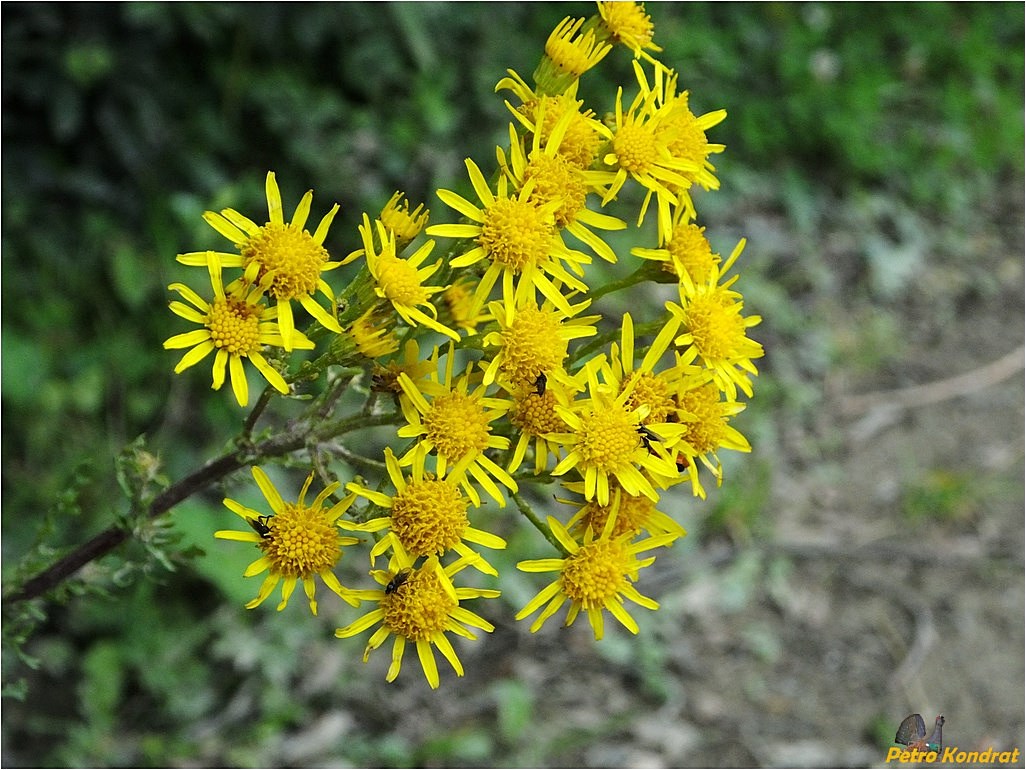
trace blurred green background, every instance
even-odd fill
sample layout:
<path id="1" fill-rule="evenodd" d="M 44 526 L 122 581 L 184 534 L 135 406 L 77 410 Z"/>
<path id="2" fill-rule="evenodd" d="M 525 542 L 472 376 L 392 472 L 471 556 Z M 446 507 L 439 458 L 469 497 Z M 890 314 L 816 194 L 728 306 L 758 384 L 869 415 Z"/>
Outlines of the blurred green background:
<path id="1" fill-rule="evenodd" d="M 846 423 L 833 396 L 938 380 L 989 363 L 1022 343 L 1023 13 L 1022 4 L 759 4 L 650 4 L 662 60 L 679 70 L 695 113 L 726 107 L 729 118 L 710 133 L 728 152 L 715 159 L 723 188 L 696 201 L 716 251 L 728 253 L 740 235 L 749 237 L 739 288 L 764 322 L 751 334 L 767 348 L 753 403 L 735 422 L 757 448 L 751 457 L 729 458 L 726 484 L 705 503 L 674 497 L 666 505 L 691 533 L 647 591 L 665 604 L 636 640 L 616 633 L 596 648 L 580 628 L 531 636 L 510 618 L 538 586 L 513 574 L 498 631 L 465 652 L 466 679 L 444 675 L 440 692 L 428 693 L 413 658 L 395 685 L 383 683 L 387 652 L 360 664 L 361 641 L 344 645 L 330 637 L 344 610 L 326 601 L 316 621 L 298 601 L 284 613 L 241 609 L 257 588 L 240 577 L 247 558 L 212 543 L 211 530 L 228 525 L 217 489 L 177 507 L 167 528 L 83 571 L 68 603 L 54 604 L 23 646 L 22 619 L 5 619 L 3 761 L 6 766 L 561 766 L 878 763 L 905 709 L 945 708 L 944 695 L 917 689 L 915 672 L 886 670 L 872 657 L 846 668 L 864 630 L 904 661 L 959 608 L 958 628 L 974 623 L 978 606 L 954 600 L 960 587 L 1010 604 L 986 609 L 1018 629 L 1018 660 L 998 657 L 987 671 L 944 673 L 953 699 L 969 680 L 1006 688 L 993 707 L 973 733 L 1022 745 L 1022 378 L 968 403 L 973 424 L 993 425 L 935 462 L 922 460 L 955 429 L 950 402 L 932 420 L 916 414 Z M 563 16 L 592 14 L 586 3 L 94 4 L 3 4 L 2 326 L 3 566 L 5 590 L 113 522 L 127 506 L 115 480 L 115 457 L 141 434 L 169 479 L 178 478 L 221 450 L 240 422 L 229 391 L 211 394 L 204 365 L 176 378 L 162 340 L 182 329 L 166 308 L 168 283 L 186 277 L 174 254 L 221 245 L 201 212 L 230 206 L 253 215 L 264 209 L 263 175 L 275 169 L 287 210 L 313 187 L 313 218 L 342 203 L 327 245 L 335 255 L 354 249 L 360 214 L 377 212 L 396 188 L 447 216 L 433 189 L 465 186 L 464 156 L 490 168 L 509 116 L 493 86 L 510 67 L 529 79 L 548 33 Z M 906 602 L 882 632 L 871 614 L 837 637 L 833 611 L 793 608 L 804 580 L 820 585 L 822 564 L 799 535 L 812 527 L 849 544 L 872 532 L 890 544 L 933 540 L 932 553 L 967 559 L 968 573 L 945 573 L 943 597 L 924 600 L 930 622 Z M 794 614 L 834 640 L 790 682 L 842 680 L 856 716 L 844 736 L 789 755 L 828 727 L 825 701 L 798 708 L 776 674 L 803 662 L 787 645 Z M 616 84 L 632 84 L 629 54 L 617 49 L 582 84 L 581 94 L 598 113 L 611 108 Z M 859 583 L 843 549 L 826 575 L 860 600 L 892 590 Z M 931 563 L 913 555 L 905 594 L 931 582 Z M 531 532 L 517 531 L 503 573 L 532 546 Z M 845 492 L 856 476 L 875 478 L 879 499 Z M 596 674 L 563 691 L 548 678 L 573 679 L 575 661 Z M 230 491 L 241 500 L 256 490 L 241 478 Z"/>

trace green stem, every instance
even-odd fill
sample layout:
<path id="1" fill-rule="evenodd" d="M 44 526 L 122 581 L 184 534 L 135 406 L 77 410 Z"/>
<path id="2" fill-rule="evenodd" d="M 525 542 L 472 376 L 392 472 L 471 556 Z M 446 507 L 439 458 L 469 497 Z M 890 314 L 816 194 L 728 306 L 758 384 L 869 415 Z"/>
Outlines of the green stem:
<path id="1" fill-rule="evenodd" d="M 542 534 L 565 558 L 571 555 L 553 534 L 546 524 L 541 521 L 531 508 L 529 504 L 518 493 L 512 493 L 511 495 L 519 510 Z"/>

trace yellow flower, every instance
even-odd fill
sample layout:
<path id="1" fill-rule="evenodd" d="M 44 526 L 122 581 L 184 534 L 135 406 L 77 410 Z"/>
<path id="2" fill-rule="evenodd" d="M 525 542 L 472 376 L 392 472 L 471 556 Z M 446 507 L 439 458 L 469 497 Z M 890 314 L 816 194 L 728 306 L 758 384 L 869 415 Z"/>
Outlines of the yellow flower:
<path id="1" fill-rule="evenodd" d="M 695 495 L 704 499 L 706 494 L 698 476 L 698 460 L 712 473 L 717 485 L 721 485 L 723 476 L 722 465 L 716 453 L 721 448 L 750 453 L 751 447 L 746 437 L 729 424 L 730 417 L 744 410 L 745 404 L 732 400 L 721 400 L 721 391 L 712 381 L 701 385 L 683 386 L 675 398 L 684 430 L 680 442 L 676 447 L 678 467 L 686 471 Z"/>
<path id="2" fill-rule="evenodd" d="M 587 209 L 587 196 L 590 190 L 604 191 L 603 185 L 612 181 L 615 175 L 609 172 L 581 170 L 558 152 L 571 118 L 579 113 L 574 110 L 563 115 L 542 145 L 540 132 L 531 133 L 532 147 L 528 156 L 516 132 L 514 126 L 510 125 L 510 155 L 508 165 L 500 149 L 499 162 L 518 190 L 530 182 L 534 184 L 529 200 L 541 206 L 555 200 L 561 205 L 554 212 L 556 228 L 567 231 L 608 262 L 616 263 L 616 256 L 611 247 L 589 228 L 612 230 L 626 229 L 626 224 L 622 220 Z"/>
<path id="3" fill-rule="evenodd" d="M 681 175 L 687 181 L 683 184 L 671 181 L 666 184 L 667 188 L 677 195 L 676 205 L 668 196 L 657 196 L 658 218 L 661 241 L 669 240 L 673 224 L 682 214 L 690 218 L 697 216 L 689 191 L 693 182 L 708 190 L 719 189 L 719 181 L 714 173 L 715 169 L 708 157 L 712 154 L 724 152 L 725 145 L 709 143 L 705 132 L 725 120 L 727 113 L 722 109 L 696 116 L 690 111 L 688 91 L 677 93 L 677 74 L 671 70 L 656 69 L 652 87 L 638 61 L 634 63 L 635 74 L 641 90 L 638 98 L 652 99 L 655 106 L 654 129 L 658 139 L 673 158 L 690 163 L 694 170 L 682 170 Z M 643 217 L 653 191 L 649 190 L 642 207 Z"/>
<path id="4" fill-rule="evenodd" d="M 610 536 L 614 539 L 625 534 L 636 536 L 645 530 L 652 535 L 673 534 L 681 538 L 687 534 L 683 527 L 666 514 L 656 509 L 654 501 L 642 495 L 632 495 L 623 490 L 618 484 L 614 484 L 609 504 L 601 505 L 595 500 L 588 501 L 582 500 L 574 501 L 557 498 L 560 502 L 577 506 L 578 510 L 567 524 L 568 531 L 575 536 L 582 536 L 590 529 L 595 532 L 603 531 L 609 518 L 616 517 Z M 563 484 L 567 489 L 583 497 L 584 485 L 579 482 Z"/>
<path id="5" fill-rule="evenodd" d="M 626 628 L 636 635 L 640 629 L 623 604 L 625 599 L 652 610 L 658 609 L 658 603 L 637 591 L 633 584 L 641 569 L 653 563 L 656 557 L 637 559 L 639 553 L 670 544 L 679 536 L 674 532 L 631 542 L 634 533 L 629 532 L 613 537 L 616 515 L 610 515 L 600 535 L 595 536 L 593 530 L 587 530 L 582 543 L 578 543 L 560 522 L 550 516 L 547 521 L 550 529 L 568 555 L 564 558 L 554 558 L 520 561 L 516 567 L 525 572 L 558 572 L 559 576 L 534 597 L 515 617 L 522 620 L 544 606 L 542 612 L 530 627 L 531 632 L 537 632 L 548 618 L 567 602 L 571 602 L 565 625 L 572 625 L 581 609 L 585 609 L 597 640 L 603 637 L 603 609 L 607 610 Z"/>
<path id="6" fill-rule="evenodd" d="M 353 503 L 356 495 L 350 495 L 325 510 L 325 502 L 341 485 L 335 482 L 326 487 L 308 507 L 303 501 L 314 476 L 312 471 L 306 480 L 296 503 L 286 503 L 266 474 L 258 467 L 252 467 L 252 473 L 273 514 L 263 514 L 228 498 L 223 499 L 223 504 L 246 521 L 252 531 L 221 530 L 214 533 L 216 538 L 257 544 L 263 555 L 250 564 L 244 574 L 247 578 L 268 571 L 256 598 L 245 605 L 248 610 L 260 605 L 283 579 L 282 598 L 277 610 L 284 610 L 298 580 L 302 581 L 312 614 L 317 615 L 314 576 L 320 576 L 325 585 L 353 606 L 359 606 L 356 594 L 342 586 L 332 571 L 342 556 L 343 547 L 359 543 L 358 539 L 339 534 L 340 517 Z"/>
<path id="7" fill-rule="evenodd" d="M 383 308 L 388 306 L 374 305 L 354 321 L 347 333 L 352 339 L 358 351 L 369 359 L 376 359 L 389 355 L 399 349 L 399 341 L 389 323 L 394 317 L 388 312 L 388 318 L 384 317 Z"/>
<path id="8" fill-rule="evenodd" d="M 520 100 L 521 106 L 515 109 L 507 100 L 506 105 L 513 115 L 530 133 L 539 135 L 538 144 L 547 147 L 556 125 L 566 114 L 571 115 L 561 140 L 557 142 L 559 155 L 578 168 L 585 170 L 592 166 L 602 140 L 600 132 L 601 123 L 597 120 L 593 111 L 584 107 L 584 101 L 576 98 L 577 88 L 576 80 L 565 92 L 558 95 L 536 94 L 514 70 L 508 70 L 508 77 L 501 79 L 496 86 L 496 91 L 504 89 L 511 90 Z"/>
<path id="9" fill-rule="evenodd" d="M 335 636 L 339 638 L 352 637 L 380 623 L 367 644 L 363 656 L 364 663 L 368 660 L 371 651 L 381 646 L 390 636 L 394 636 L 391 665 L 386 676 L 386 681 L 393 682 L 399 674 L 407 641 L 414 643 L 427 681 L 433 689 L 439 686 L 440 680 L 433 648 L 437 648 L 449 662 L 459 677 L 465 673 L 446 631 L 472 640 L 477 638 L 466 626 L 491 632 L 495 626 L 459 604 L 464 601 L 477 598 L 495 598 L 501 594 L 497 589 L 454 588 L 452 577 L 472 562 L 464 557 L 443 568 L 435 555 L 430 557 L 417 569 L 413 561 L 399 545 L 391 561 L 389 571 L 374 570 L 370 573 L 384 589 L 359 591 L 359 599 L 378 602 L 378 607 L 344 628 L 336 629 Z"/>
<path id="10" fill-rule="evenodd" d="M 331 288 L 320 276 L 321 272 L 337 268 L 341 262 L 329 262 L 329 255 L 323 244 L 331 223 L 339 208 L 338 203 L 324 216 L 313 235 L 304 229 L 312 202 L 312 191 L 307 191 L 296 208 L 290 223 L 285 223 L 279 189 L 273 172 L 268 172 L 265 186 L 270 220 L 262 227 L 233 209 L 225 209 L 220 214 L 208 211 L 204 215 L 205 221 L 239 248 L 240 254 L 216 252 L 193 252 L 179 255 L 177 260 L 186 265 L 205 266 L 216 256 L 224 267 L 241 267 L 245 269 L 244 280 L 251 284 L 262 284 L 269 278 L 267 294 L 276 299 L 277 317 L 285 349 L 291 351 L 294 346 L 294 320 L 290 301 L 296 299 L 324 327 L 339 334 L 342 330 L 334 316 L 334 298 Z M 312 297 L 317 290 L 329 299 L 329 309 L 322 308 Z"/>
<path id="11" fill-rule="evenodd" d="M 631 254 L 641 258 L 655 260 L 663 262 L 663 268 L 681 280 L 686 273 L 693 284 L 705 283 L 717 270 L 721 259 L 720 255 L 714 253 L 702 227 L 684 217 L 680 217 L 674 222 L 669 239 L 658 249 L 632 248 Z"/>
<path id="12" fill-rule="evenodd" d="M 588 286 L 565 270 L 560 261 L 587 263 L 590 258 L 565 246 L 555 226 L 554 212 L 559 208 L 559 200 L 540 205 L 530 200 L 534 185 L 529 182 L 517 193 L 510 194 L 506 175 L 499 178 L 497 195 L 492 193 L 477 165 L 468 157 L 466 164 L 474 189 L 484 207 L 479 207 L 454 192 L 440 188 L 436 194 L 447 204 L 471 220 L 471 224 L 447 224 L 428 227 L 427 234 L 446 237 L 474 239 L 477 245 L 449 262 L 453 268 L 463 268 L 488 258 L 490 263 L 475 291 L 474 314 L 483 306 L 498 279 L 502 278 L 503 296 L 522 301 L 537 289 L 557 307 L 570 315 L 568 302 L 552 279 L 572 289 L 585 292 Z"/>
<path id="13" fill-rule="evenodd" d="M 464 541 L 495 549 L 505 548 L 506 542 L 500 537 L 470 526 L 467 514 L 468 500 L 461 495 L 458 485 L 449 479 L 437 478 L 415 467 L 411 477 L 405 477 L 391 448 L 385 448 L 386 469 L 397 492 L 392 496 L 352 483 L 346 489 L 389 511 L 389 516 L 375 518 L 352 528 L 359 531 L 377 532 L 388 528 L 388 536 L 378 541 L 370 552 L 372 565 L 377 557 L 398 544 L 414 558 L 433 555 L 442 555 L 449 550 L 455 550 L 462 556 L 472 559 L 472 564 L 481 571 L 493 575 L 498 574 L 491 565 L 466 545 Z"/>
<path id="14" fill-rule="evenodd" d="M 661 436 L 669 435 L 680 427 L 667 423 L 642 424 L 649 411 L 647 405 L 629 409 L 626 404 L 632 393 L 631 387 L 614 397 L 606 389 L 599 386 L 592 366 L 586 366 L 590 398 L 574 401 L 569 409 L 558 405 L 554 408 L 570 428 L 570 432 L 549 436 L 569 450 L 569 454 L 552 470 L 552 475 L 562 475 L 572 469 L 577 469 L 584 479 L 586 500 L 596 499 L 604 506 L 610 501 L 610 483 L 614 479 L 631 494 L 642 494 L 657 501 L 658 495 L 642 470 L 662 476 L 675 476 L 675 465 L 665 452 L 652 453 L 653 440 L 644 437 L 653 431 Z"/>
<path id="15" fill-rule="evenodd" d="M 174 369 L 176 374 L 194 365 L 216 350 L 212 373 L 212 389 L 220 389 L 224 383 L 226 367 L 230 370 L 232 389 L 240 406 L 248 405 L 248 385 L 243 365 L 243 358 L 250 360 L 270 384 L 281 393 L 289 393 L 288 387 L 281 374 L 270 365 L 260 351 L 266 345 L 283 346 L 284 342 L 277 322 L 275 310 L 260 303 L 262 287 L 248 286 L 239 281 L 233 282 L 227 289 L 223 286 L 219 259 L 215 253 L 207 264 L 214 295 L 213 302 L 207 302 L 187 286 L 179 283 L 170 284 L 169 289 L 177 292 L 194 307 L 175 300 L 168 305 L 176 315 L 201 325 L 205 328 L 173 336 L 162 344 L 165 349 L 191 348 L 181 359 Z M 301 333 L 295 330 L 292 345 L 297 348 L 312 349 L 315 345 Z"/>
<path id="16" fill-rule="evenodd" d="M 656 61 L 646 51 L 659 51 L 663 50 L 652 42 L 654 27 L 650 16 L 645 13 L 644 3 L 613 1 L 599 1 L 598 7 L 602 23 L 610 39 L 631 49 L 636 57 L 641 56 L 658 65 Z"/>
<path id="17" fill-rule="evenodd" d="M 623 89 L 619 88 L 616 100 L 615 126 L 611 129 L 603 125 L 601 131 L 610 143 L 610 151 L 602 159 L 605 164 L 615 169 L 615 177 L 602 201 L 603 205 L 615 198 L 629 177 L 645 188 L 647 192 L 637 224 L 642 225 L 650 197 L 654 194 L 667 211 L 678 204 L 678 191 L 686 189 L 690 184 L 689 175 L 699 172 L 701 167 L 691 159 L 676 157 L 670 149 L 671 136 L 660 130 L 660 121 L 666 116 L 658 110 L 656 94 L 642 90 L 627 110 L 623 109 Z"/>
<path id="18" fill-rule="evenodd" d="M 535 383 L 540 375 L 566 377 L 561 370 L 568 353 L 568 345 L 571 340 L 596 335 L 594 324 L 601 316 L 568 318 L 546 301 L 540 309 L 533 301 L 518 307 L 507 301 L 489 303 L 489 310 L 500 328 L 484 337 L 485 347 L 499 347 L 485 367 L 483 382 L 486 386 L 498 380 L 507 390 Z M 590 305 L 590 299 L 570 307 L 574 316 Z"/>
<path id="19" fill-rule="evenodd" d="M 481 307 L 474 307 L 474 290 L 477 284 L 474 280 L 465 278 L 459 279 L 448 287 L 442 294 L 454 324 L 465 330 L 471 335 L 476 333 L 477 326 L 491 319 L 490 315 L 481 312 Z"/>
<path id="20" fill-rule="evenodd" d="M 548 466 L 548 458 L 550 453 L 558 463 L 560 444 L 551 438 L 551 434 L 561 434 L 568 431 L 568 426 L 556 411 L 557 404 L 569 409 L 572 395 L 578 388 L 572 388 L 560 380 L 554 379 L 550 381 L 543 374 L 535 382 L 512 391 L 513 405 L 510 411 L 510 424 L 520 433 L 508 467 L 509 473 L 515 473 L 522 463 L 532 439 L 534 440 L 534 470 L 536 474 L 543 473 Z"/>
<path id="21" fill-rule="evenodd" d="M 557 26 L 550 35 L 545 45 L 545 54 L 533 76 L 541 92 L 552 94 L 562 93 L 574 81 L 601 61 L 613 46 L 597 40 L 594 31 L 589 30 L 578 36 L 585 19 L 572 20 L 567 16 Z"/>
<path id="22" fill-rule="evenodd" d="M 368 215 L 363 214 L 363 223 L 359 228 L 369 269 L 376 282 L 375 293 L 390 302 L 400 316 L 411 326 L 422 325 L 458 341 L 460 335 L 437 321 L 437 310 L 430 301 L 431 295 L 443 289 L 439 286 L 423 286 L 423 282 L 436 272 L 441 265 L 441 259 L 433 265 L 421 268 L 422 264 L 434 247 L 434 241 L 428 241 L 406 260 L 397 257 L 395 234 L 389 231 L 379 219 L 375 221 L 380 251 L 375 250 L 374 235 Z M 425 306 L 431 315 L 420 310 L 419 306 Z"/>
<path id="23" fill-rule="evenodd" d="M 379 218 L 386 228 L 396 236 L 397 242 L 404 245 L 410 242 L 423 230 L 429 219 L 429 211 L 425 209 L 422 213 L 423 204 L 419 204 L 411 213 L 409 203 L 402 192 L 397 191 L 384 207 Z"/>
<path id="24" fill-rule="evenodd" d="M 741 316 L 743 305 L 741 294 L 729 288 L 738 279 L 737 275 L 720 284 L 719 279 L 734 263 L 745 245 L 743 238 L 720 270 L 715 270 L 706 283 L 694 284 L 685 274 L 680 285 L 680 304 L 668 301 L 665 306 L 680 321 L 685 333 L 676 338 L 675 345 L 686 348 L 680 362 L 685 365 L 700 359 L 705 367 L 711 370 L 716 385 L 735 401 L 737 387 L 751 398 L 751 383 L 746 373 L 757 375 L 759 371 L 751 361 L 764 355 L 761 344 L 747 337 L 747 330 L 761 322 L 761 316 Z"/>
<path id="25" fill-rule="evenodd" d="M 482 384 L 469 393 L 470 369 L 453 384 L 453 350 L 450 344 L 444 383 L 437 382 L 437 371 L 432 381 L 416 384 L 405 374 L 400 374 L 398 379 L 406 398 L 401 400 L 401 406 L 408 423 L 397 431 L 400 438 L 418 438 L 417 444 L 401 458 L 400 465 L 413 465 L 415 476 L 423 477 L 425 459 L 430 452 L 436 455 L 436 476 L 462 480 L 463 488 L 477 506 L 481 496 L 463 475 L 468 474 L 476 480 L 501 507 L 506 504 L 495 480 L 516 493 L 518 486 L 511 476 L 484 453 L 489 449 L 507 449 L 510 442 L 506 437 L 491 435 L 492 424 L 507 413 L 511 405 L 509 400 L 485 396 L 486 387 Z M 424 394 L 432 396 L 430 402 Z"/>

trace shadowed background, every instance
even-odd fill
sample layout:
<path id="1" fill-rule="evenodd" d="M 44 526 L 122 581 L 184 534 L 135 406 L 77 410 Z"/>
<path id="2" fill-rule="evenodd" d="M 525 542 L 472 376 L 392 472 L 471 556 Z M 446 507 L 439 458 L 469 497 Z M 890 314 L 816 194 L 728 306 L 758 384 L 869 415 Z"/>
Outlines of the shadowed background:
<path id="1" fill-rule="evenodd" d="M 661 503 L 690 533 L 643 574 L 639 589 L 663 604 L 656 614 L 638 608 L 639 637 L 609 624 L 599 645 L 583 620 L 566 630 L 554 618 L 535 636 L 511 617 L 542 584 L 514 569 L 516 559 L 547 555 L 535 531 L 503 524 L 510 549 L 492 560 L 503 575 L 504 601 L 489 603 L 496 631 L 458 649 L 468 674 L 459 680 L 443 667 L 441 689 L 431 693 L 410 653 L 398 682 L 386 685 L 387 650 L 360 662 L 364 639 L 335 640 L 331 632 L 358 614 L 321 590 L 320 618 L 295 599 L 285 612 L 242 610 L 260 582 L 240 577 L 249 558 L 211 534 L 233 523 L 220 498 L 256 495 L 246 474 L 178 506 L 151 542 L 129 544 L 75 580 L 27 640 L 23 616 L 4 616 L 3 764 L 12 766 L 880 766 L 895 729 L 909 712 L 946 715 L 945 742 L 966 749 L 1023 747 L 1023 10 L 1021 4 L 650 4 L 662 61 L 678 69 L 696 114 L 724 107 L 729 118 L 709 133 L 728 150 L 714 159 L 723 188 L 695 199 L 715 250 L 727 255 L 741 235 L 750 240 L 740 263 L 747 312 L 765 318 L 751 333 L 767 350 L 750 407 L 733 421 L 755 446 L 751 456 L 724 456 L 727 481 L 704 502 L 673 493 Z M 114 476 L 117 453 L 142 434 L 173 480 L 222 450 L 242 419 L 229 390 L 211 393 L 206 363 L 174 377 L 175 355 L 160 344 L 183 327 L 167 309 L 167 283 L 195 277 L 173 260 L 177 252 L 222 247 L 201 212 L 230 206 L 256 217 L 264 208 L 263 177 L 275 169 L 288 214 L 306 189 L 314 188 L 313 219 L 337 201 L 343 206 L 326 243 L 334 255 L 354 249 L 360 214 L 377 212 L 396 188 L 429 205 L 436 221 L 452 218 L 433 189 L 465 189 L 464 156 L 490 170 L 510 117 L 493 87 L 510 67 L 529 79 L 548 33 L 564 15 L 591 15 L 591 4 L 5 4 L 2 9 L 3 75 L 2 262 L 3 572 L 5 593 L 63 551 L 111 525 L 127 507 Z M 612 108 L 616 84 L 632 85 L 629 54 L 617 49 L 582 84 L 582 94 L 599 114 Z M 653 241 L 632 227 L 616 243 L 626 266 L 629 247 Z M 613 295 L 599 307 L 617 325 L 626 301 Z M 365 580 L 365 565 L 350 562 L 343 583 Z M 299 470 L 276 476 L 297 488 Z"/>

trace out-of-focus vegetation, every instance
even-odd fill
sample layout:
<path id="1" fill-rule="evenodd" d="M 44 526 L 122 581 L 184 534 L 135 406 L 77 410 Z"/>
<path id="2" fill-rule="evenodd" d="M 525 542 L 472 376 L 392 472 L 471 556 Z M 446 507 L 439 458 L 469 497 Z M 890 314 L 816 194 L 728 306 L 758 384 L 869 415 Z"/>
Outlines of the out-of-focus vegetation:
<path id="1" fill-rule="evenodd" d="M 488 165 L 509 117 L 493 85 L 510 67 L 529 78 L 548 32 L 565 15 L 589 16 L 591 4 L 420 3 L 264 4 L 116 4 L 4 4 L 2 22 L 3 103 L 2 242 L 3 573 L 6 590 L 116 520 L 127 506 L 115 480 L 116 457 L 141 434 L 172 480 L 203 463 L 237 429 L 240 414 L 227 390 L 212 395 L 203 376 L 172 376 L 175 358 L 160 343 L 175 331 L 165 286 L 181 276 L 175 253 L 220 246 L 200 214 L 228 206 L 259 213 L 266 170 L 276 170 L 287 208 L 313 187 L 315 212 L 343 204 L 327 245 L 336 254 L 352 250 L 360 213 L 377 211 L 396 188 L 442 212 L 432 190 L 461 183 L 464 156 Z M 800 222 L 813 196 L 889 196 L 905 208 L 929 208 L 956 223 L 971 219 L 978 196 L 999 179 L 1023 175 L 1023 11 L 1019 4 L 766 4 L 652 4 L 662 60 L 678 66 L 696 113 L 725 106 L 729 118 L 711 134 L 729 147 L 722 164 L 723 191 L 703 198 L 713 218 L 745 231 L 730 209 L 737 195 L 761 188 Z M 380 686 L 380 673 L 354 661 L 341 671 L 311 672 L 296 691 L 293 676 L 312 637 L 329 635 L 335 621 L 286 622 L 272 612 L 246 613 L 240 606 L 256 587 L 240 583 L 245 560 L 192 561 L 187 545 L 211 549 L 212 516 L 222 495 L 217 491 L 176 508 L 173 527 L 89 567 L 66 592 L 91 594 L 45 608 L 46 618 L 23 647 L 13 644 L 27 619 L 4 623 L 4 762 L 7 766 L 250 764 L 313 761 L 281 749 L 281 735 L 296 723 L 338 715 L 336 680 L 353 680 L 351 699 Z M 531 719 L 531 694 L 502 679 L 495 686 L 499 732 L 472 725 L 417 747 L 387 733 L 388 713 L 370 714 L 343 754 L 352 765 L 485 764 L 522 739 Z M 746 275 L 745 294 L 766 320 L 757 339 L 788 336 L 787 292 L 809 290 L 817 278 L 794 270 L 782 277 Z M 765 473 L 759 470 L 705 521 L 709 532 L 756 533 Z M 910 519 L 939 508 L 949 517 L 961 515 L 962 483 L 928 479 L 905 499 Z M 616 83 L 631 84 L 629 56 L 617 50 L 605 76 L 585 79 L 581 95 L 608 106 Z M 802 394 L 781 384 L 769 357 L 756 393 L 784 406 Z M 889 339 L 886 318 L 866 327 Z M 261 719 L 240 725 L 232 714 L 252 712 Z M 890 275 L 879 267 L 881 292 Z"/>

